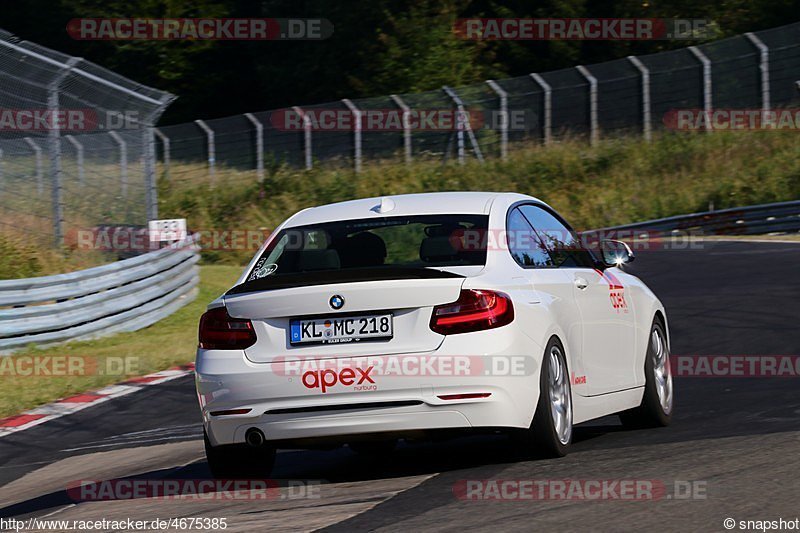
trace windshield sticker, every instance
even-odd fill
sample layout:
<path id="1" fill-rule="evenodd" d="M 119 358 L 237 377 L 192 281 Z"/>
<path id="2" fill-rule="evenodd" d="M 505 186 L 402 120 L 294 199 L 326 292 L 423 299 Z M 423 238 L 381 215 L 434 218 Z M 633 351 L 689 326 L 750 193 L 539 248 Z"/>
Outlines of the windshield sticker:
<path id="1" fill-rule="evenodd" d="M 259 279 L 270 275 L 274 273 L 278 268 L 278 264 L 270 263 L 272 264 L 267 264 L 255 270 L 252 275 L 253 279 Z"/>
<path id="2" fill-rule="evenodd" d="M 263 258 L 258 261 L 255 267 L 247 281 L 252 281 L 258 279 L 268 276 L 272 274 L 278 269 L 278 265 L 273 263 L 267 264 L 265 266 L 264 262 L 267 259 Z"/>

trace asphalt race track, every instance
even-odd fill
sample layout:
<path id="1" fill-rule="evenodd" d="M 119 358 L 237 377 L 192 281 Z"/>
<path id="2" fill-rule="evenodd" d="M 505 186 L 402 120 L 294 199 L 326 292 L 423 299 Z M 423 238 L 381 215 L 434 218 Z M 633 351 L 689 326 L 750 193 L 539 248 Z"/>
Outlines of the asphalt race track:
<path id="1" fill-rule="evenodd" d="M 100 480 L 125 477 L 194 480 L 208 477 L 192 380 L 184 378 L 152 387 L 0 439 L 0 517 L 45 517 L 58 520 L 197 517 L 227 518 L 227 531 L 308 530 L 327 527 L 333 530 L 458 530 L 469 528 L 516 530 L 544 529 L 621 531 L 654 528 L 659 530 L 724 531 L 723 520 L 789 520 L 799 516 L 800 481 L 800 381 L 796 377 L 724 378 L 683 377 L 675 380 L 676 410 L 671 428 L 624 430 L 615 416 L 576 427 L 572 453 L 564 459 L 514 462 L 504 436 L 478 436 L 443 442 L 405 444 L 386 459 L 368 459 L 343 448 L 331 451 L 281 451 L 274 475 L 278 480 L 323 480 L 314 497 L 289 497 L 288 487 L 268 501 L 228 501 L 212 498 L 190 501 L 139 498 L 75 503 L 64 490 L 70 481 L 82 479 Z M 702 250 L 641 252 L 630 270 L 643 278 L 663 301 L 670 317 L 673 355 L 800 355 L 800 243 L 706 242 Z M 660 498 L 637 501 L 562 499 L 514 501 L 463 501 L 452 492 L 459 481 L 488 479 L 585 480 L 656 480 L 667 492 Z"/>

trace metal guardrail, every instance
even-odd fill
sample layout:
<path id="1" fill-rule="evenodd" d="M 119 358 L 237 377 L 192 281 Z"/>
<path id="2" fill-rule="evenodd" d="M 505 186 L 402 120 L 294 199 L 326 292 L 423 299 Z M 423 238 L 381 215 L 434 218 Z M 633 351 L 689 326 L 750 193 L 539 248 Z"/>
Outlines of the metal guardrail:
<path id="1" fill-rule="evenodd" d="M 133 331 L 147 326 L 169 315 L 195 298 L 199 281 L 199 254 L 195 244 L 197 237 L 193 236 L 186 240 L 152 252 L 106 265 L 69 273 L 42 277 L 0 281 L 0 351 L 4 352 L 30 344 L 42 345 L 72 340 L 82 340 L 124 331 Z"/>
<path id="2" fill-rule="evenodd" d="M 65 274 L 33 278 L 0 281 L 0 354 L 33 343 L 38 345 L 100 337 L 114 333 L 141 329 L 167 316 L 195 298 L 199 280 L 197 235 L 157 251 L 102 266 Z M 582 233 L 584 238 L 621 238 L 620 233 L 630 238 L 655 238 L 678 234 L 717 235 L 745 235 L 800 232 L 800 200 L 703 212 L 669 217 L 620 226 L 592 230 Z"/>
<path id="3" fill-rule="evenodd" d="M 594 238 L 598 236 L 605 238 L 613 238 L 621 233 L 634 237 L 644 236 L 648 238 L 667 237 L 673 234 L 724 235 L 753 235 L 775 233 L 789 233 L 800 232 L 800 200 L 794 201 L 748 206 L 674 216 L 631 224 L 592 230 L 583 233 L 584 237 Z"/>

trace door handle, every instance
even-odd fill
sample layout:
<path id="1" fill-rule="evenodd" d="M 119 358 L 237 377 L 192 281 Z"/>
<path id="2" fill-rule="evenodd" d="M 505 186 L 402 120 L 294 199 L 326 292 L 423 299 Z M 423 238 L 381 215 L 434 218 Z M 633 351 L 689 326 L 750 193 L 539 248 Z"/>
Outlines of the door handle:
<path id="1" fill-rule="evenodd" d="M 576 277 L 574 281 L 576 287 L 581 290 L 585 290 L 588 286 L 588 283 L 584 278 L 580 277 Z"/>

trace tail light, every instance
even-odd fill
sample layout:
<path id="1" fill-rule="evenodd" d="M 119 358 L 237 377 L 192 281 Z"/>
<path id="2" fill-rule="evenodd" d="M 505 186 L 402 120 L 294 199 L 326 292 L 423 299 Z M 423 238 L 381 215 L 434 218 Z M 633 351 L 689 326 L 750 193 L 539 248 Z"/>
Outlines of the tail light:
<path id="1" fill-rule="evenodd" d="M 462 290 L 457 301 L 435 307 L 431 318 L 430 327 L 433 331 L 444 335 L 470 332 L 500 327 L 511 323 L 514 318 L 513 304 L 509 296 L 503 293 L 487 290 Z"/>
<path id="2" fill-rule="evenodd" d="M 200 320 L 199 333 L 199 347 L 206 349 L 244 349 L 253 345 L 257 339 L 253 326 L 250 320 L 230 317 L 225 307 L 219 307 L 210 310 L 203 314 Z"/>

